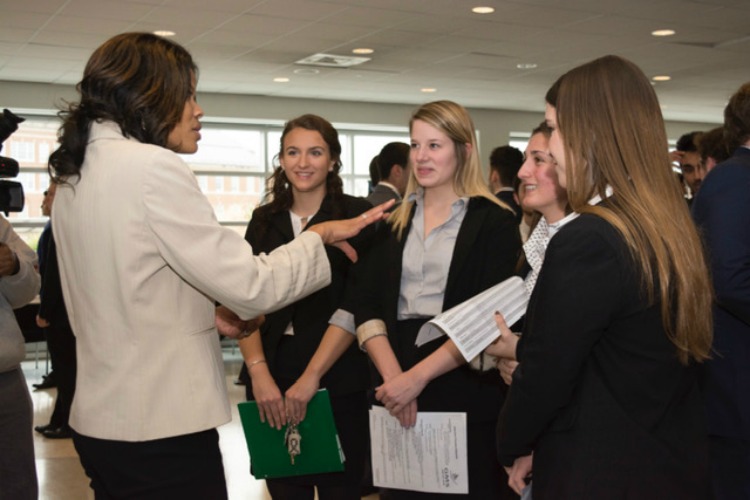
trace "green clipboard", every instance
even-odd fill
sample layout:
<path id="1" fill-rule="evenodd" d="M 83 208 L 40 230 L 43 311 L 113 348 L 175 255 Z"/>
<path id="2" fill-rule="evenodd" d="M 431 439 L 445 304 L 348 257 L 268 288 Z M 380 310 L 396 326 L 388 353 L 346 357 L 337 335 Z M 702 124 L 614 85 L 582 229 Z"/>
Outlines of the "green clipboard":
<path id="1" fill-rule="evenodd" d="M 256 479 L 274 478 L 343 471 L 344 458 L 334 421 L 329 395 L 327 389 L 320 389 L 307 405 L 306 418 L 297 426 L 301 437 L 301 454 L 295 457 L 293 466 L 285 443 L 286 426 L 278 430 L 261 421 L 256 401 L 239 402 L 238 408 L 250 457 L 252 473 Z"/>

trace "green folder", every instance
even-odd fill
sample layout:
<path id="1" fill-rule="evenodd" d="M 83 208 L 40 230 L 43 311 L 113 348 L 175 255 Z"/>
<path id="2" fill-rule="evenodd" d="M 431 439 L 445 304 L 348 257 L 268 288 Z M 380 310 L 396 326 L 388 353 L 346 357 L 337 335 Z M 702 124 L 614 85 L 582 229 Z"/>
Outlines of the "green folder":
<path id="1" fill-rule="evenodd" d="M 301 436 L 300 447 L 301 451 L 292 464 L 285 441 L 286 425 L 280 430 L 271 427 L 268 423 L 261 422 L 256 401 L 240 402 L 238 408 L 250 457 L 252 473 L 255 478 L 261 479 L 343 471 L 344 458 L 334 421 L 329 395 L 327 389 L 320 389 L 308 404 L 305 419 L 297 426 Z"/>

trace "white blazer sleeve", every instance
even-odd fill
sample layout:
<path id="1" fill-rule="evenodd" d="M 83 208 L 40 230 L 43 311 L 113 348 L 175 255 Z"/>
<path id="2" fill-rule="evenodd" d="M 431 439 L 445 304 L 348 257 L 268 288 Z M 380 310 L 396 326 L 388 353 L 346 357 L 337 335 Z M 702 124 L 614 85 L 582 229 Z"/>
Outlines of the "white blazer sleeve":
<path id="1" fill-rule="evenodd" d="M 226 306 L 245 319 L 279 309 L 329 284 L 331 279 L 330 265 L 320 236 L 311 232 L 303 234 L 292 242 L 267 255 L 254 256 L 250 245 L 235 231 L 220 226 L 209 203 L 188 166 L 169 152 L 165 151 L 157 155 L 153 167 L 144 178 L 144 200 L 147 223 L 155 237 L 159 251 L 166 262 L 186 281 L 206 295 Z M 169 186 L 169 196 L 165 196 L 164 186 Z"/>

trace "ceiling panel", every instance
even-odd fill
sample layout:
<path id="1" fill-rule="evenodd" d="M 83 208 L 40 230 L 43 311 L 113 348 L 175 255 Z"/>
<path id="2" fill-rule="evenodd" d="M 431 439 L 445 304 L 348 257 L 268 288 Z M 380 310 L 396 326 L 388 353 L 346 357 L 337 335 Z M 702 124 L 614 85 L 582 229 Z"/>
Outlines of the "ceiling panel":
<path id="1" fill-rule="evenodd" d="M 0 80 L 76 83 L 89 54 L 104 40 L 121 31 L 171 29 L 177 32 L 175 39 L 190 49 L 201 69 L 199 91 L 226 92 L 379 102 L 417 103 L 448 96 L 470 106 L 540 111 L 545 90 L 560 74 L 580 63 L 610 53 L 625 55 L 641 66 L 648 76 L 667 72 L 673 80 L 656 86 L 667 117 L 719 122 L 726 96 L 748 79 L 750 58 L 750 0 L 492 0 L 496 13 L 482 16 L 470 12 L 471 2 L 449 0 L 188 0 L 0 0 Z M 320 68 L 318 74 L 297 75 L 294 61 L 318 51 L 346 55 L 355 47 L 375 48 L 371 61 L 350 69 Z M 665 27 L 677 30 L 676 36 L 657 40 L 649 34 L 653 29 Z M 273 84 L 275 75 L 292 78 L 288 84 Z M 418 89 L 429 86 L 438 88 L 437 94 L 422 94 Z M 518 70 L 518 63 L 537 63 L 536 69 Z"/>

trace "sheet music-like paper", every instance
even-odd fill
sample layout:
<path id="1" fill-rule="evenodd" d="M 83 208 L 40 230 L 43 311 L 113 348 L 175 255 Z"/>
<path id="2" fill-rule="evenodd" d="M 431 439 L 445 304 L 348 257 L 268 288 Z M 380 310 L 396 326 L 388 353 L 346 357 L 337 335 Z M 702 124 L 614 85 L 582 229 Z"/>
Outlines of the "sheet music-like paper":
<path id="1" fill-rule="evenodd" d="M 509 326 L 519 320 L 525 312 L 528 304 L 528 293 L 521 277 L 512 277 L 499 284 L 438 315 L 421 327 L 416 340 L 416 345 L 419 346 L 447 334 L 454 342 L 465 359 L 469 362 L 494 341 L 500 334 L 494 319 L 494 311 L 500 311 Z"/>
<path id="2" fill-rule="evenodd" d="M 466 422 L 466 413 L 418 412 L 416 424 L 413 428 L 405 429 L 384 407 L 374 406 L 370 411 L 371 455 L 374 485 L 378 487 L 437 493 L 468 494 L 468 476 Z"/>

